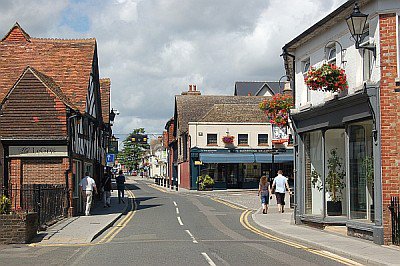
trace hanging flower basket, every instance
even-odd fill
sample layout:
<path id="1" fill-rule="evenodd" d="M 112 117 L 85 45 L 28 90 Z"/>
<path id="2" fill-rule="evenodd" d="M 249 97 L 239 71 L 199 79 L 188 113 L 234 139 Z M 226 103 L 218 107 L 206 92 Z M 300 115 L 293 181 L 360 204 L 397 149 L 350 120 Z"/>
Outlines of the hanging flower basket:
<path id="1" fill-rule="evenodd" d="M 233 144 L 234 140 L 234 136 L 226 135 L 228 136 L 224 136 L 222 139 L 222 141 L 226 144 Z"/>
<path id="2" fill-rule="evenodd" d="M 265 112 L 271 123 L 276 125 L 280 127 L 286 127 L 288 124 L 288 115 L 289 111 L 293 106 L 293 97 L 290 95 L 275 94 L 270 100 L 265 100 L 258 105 L 260 109 Z"/>
<path id="3" fill-rule="evenodd" d="M 310 90 L 316 90 L 334 92 L 339 92 L 344 90 L 348 88 L 348 85 L 346 75 L 344 69 L 341 68 L 333 64 L 329 64 L 325 63 L 321 67 L 317 68 L 311 68 L 307 73 L 304 79 L 307 86 Z"/>

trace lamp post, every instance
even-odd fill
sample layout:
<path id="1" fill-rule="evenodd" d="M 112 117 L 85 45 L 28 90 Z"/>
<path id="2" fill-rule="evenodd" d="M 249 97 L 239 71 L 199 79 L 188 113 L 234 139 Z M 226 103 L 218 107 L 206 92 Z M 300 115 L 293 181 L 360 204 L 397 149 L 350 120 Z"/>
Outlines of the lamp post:
<path id="1" fill-rule="evenodd" d="M 364 36 L 366 23 L 367 22 L 368 14 L 364 14 L 360 12 L 359 7 L 357 3 L 356 2 L 352 13 L 346 18 L 346 22 L 348 26 L 350 32 L 352 36 L 355 41 L 355 48 L 358 49 L 365 49 L 373 51 L 375 57 L 376 50 L 376 46 L 364 46 L 360 47 L 360 44 Z"/>

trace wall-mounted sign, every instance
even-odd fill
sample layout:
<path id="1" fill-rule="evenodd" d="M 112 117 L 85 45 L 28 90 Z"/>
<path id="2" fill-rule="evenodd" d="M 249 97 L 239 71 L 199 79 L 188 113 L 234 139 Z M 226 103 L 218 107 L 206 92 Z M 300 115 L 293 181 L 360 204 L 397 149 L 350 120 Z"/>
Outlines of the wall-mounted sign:
<path id="1" fill-rule="evenodd" d="M 272 141 L 273 143 L 277 142 L 281 142 L 282 143 L 286 141 L 288 141 L 289 137 L 287 131 L 287 127 L 281 127 L 274 125 L 273 124 L 272 133 Z"/>
<path id="2" fill-rule="evenodd" d="M 194 161 L 195 165 L 203 165 L 203 162 L 201 161 L 195 161 L 195 163 Z"/>
<path id="3" fill-rule="evenodd" d="M 114 154 L 118 154 L 118 141 L 110 141 L 110 143 L 109 147 L 108 152 Z"/>
<path id="4" fill-rule="evenodd" d="M 68 157 L 68 153 L 67 146 L 10 146 L 9 149 L 9 157 Z"/>

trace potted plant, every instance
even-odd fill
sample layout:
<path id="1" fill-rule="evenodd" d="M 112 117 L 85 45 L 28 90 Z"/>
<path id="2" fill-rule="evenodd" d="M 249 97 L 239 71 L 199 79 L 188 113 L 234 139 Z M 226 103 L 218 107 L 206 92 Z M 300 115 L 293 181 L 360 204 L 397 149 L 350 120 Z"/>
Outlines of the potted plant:
<path id="1" fill-rule="evenodd" d="M 342 191 L 345 187 L 345 172 L 342 168 L 342 158 L 339 158 L 336 147 L 330 151 L 330 156 L 328 159 L 328 172 L 325 181 L 325 188 L 329 195 L 330 200 L 327 201 L 327 214 L 330 216 L 335 216 L 342 215 Z"/>
<path id="2" fill-rule="evenodd" d="M 200 190 L 213 190 L 214 183 L 215 183 L 213 179 L 208 175 L 201 175 L 203 176 L 199 176 L 197 180 L 198 188 Z"/>
<path id="3" fill-rule="evenodd" d="M 310 90 L 314 90 L 335 92 L 339 92 L 343 91 L 348 88 L 348 85 L 346 75 L 344 69 L 343 69 L 333 64 L 324 63 L 321 67 L 317 68 L 311 68 L 307 73 L 304 79 L 307 86 Z"/>
<path id="4" fill-rule="evenodd" d="M 290 95 L 275 94 L 272 98 L 268 100 L 264 100 L 263 102 L 259 103 L 259 108 L 264 111 L 271 123 L 280 127 L 286 127 L 288 124 L 288 117 L 289 111 L 293 106 L 293 97 Z"/>
<path id="5" fill-rule="evenodd" d="M 224 136 L 222 138 L 223 143 L 227 146 L 232 146 L 234 141 L 234 136 L 228 135 Z"/>
<path id="6" fill-rule="evenodd" d="M 3 194 L 0 198 L 0 214 L 9 214 L 11 211 L 11 203 L 10 199 L 9 199 L 4 195 Z"/>

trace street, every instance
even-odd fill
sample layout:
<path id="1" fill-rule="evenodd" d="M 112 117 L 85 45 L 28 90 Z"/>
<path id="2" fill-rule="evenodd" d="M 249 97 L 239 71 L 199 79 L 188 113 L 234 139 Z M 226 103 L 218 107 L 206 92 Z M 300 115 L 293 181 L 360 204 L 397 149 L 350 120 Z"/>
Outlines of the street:
<path id="1" fill-rule="evenodd" d="M 148 181 L 137 179 L 128 183 L 127 188 L 134 197 L 133 206 L 128 206 L 134 210 L 129 212 L 93 242 L 85 245 L 35 246 L 15 245 L 2 247 L 0 251 L 0 265 L 41 265 L 46 264 L 69 265 L 119 265 L 123 264 L 146 265 L 292 265 L 341 265 L 343 261 L 338 257 L 332 256 L 328 258 L 294 243 L 274 240 L 261 232 L 248 218 L 249 211 L 234 205 L 202 195 L 194 193 L 171 193 L 167 191 L 163 191 Z"/>

